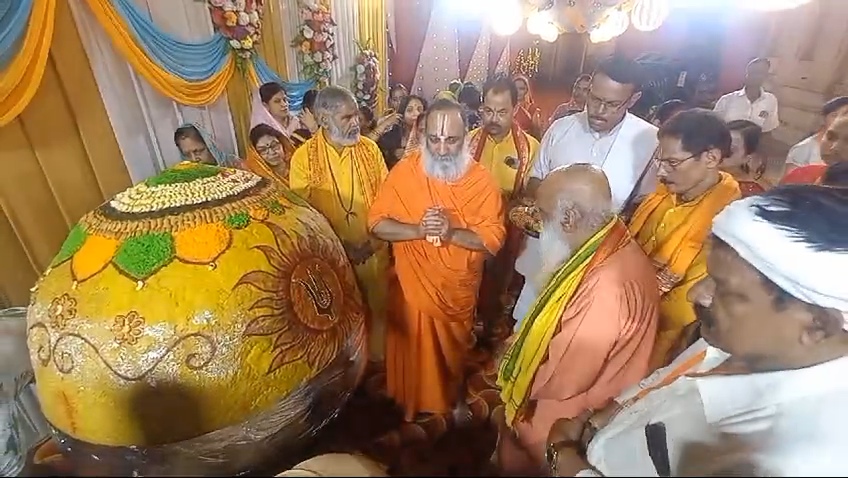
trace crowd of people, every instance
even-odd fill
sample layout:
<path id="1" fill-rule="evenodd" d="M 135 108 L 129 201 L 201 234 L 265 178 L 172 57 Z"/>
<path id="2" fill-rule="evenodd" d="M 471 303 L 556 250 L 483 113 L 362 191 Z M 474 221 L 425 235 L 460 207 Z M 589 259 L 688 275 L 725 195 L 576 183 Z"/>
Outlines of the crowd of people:
<path id="1" fill-rule="evenodd" d="M 627 111 L 641 98 L 644 74 L 634 61 L 611 56 L 574 83 L 572 97 L 544 121 L 527 77 L 495 77 L 480 88 L 456 81 L 431 99 L 409 94 L 404 85 L 394 85 L 388 95 L 389 111 L 379 116 L 342 87 L 332 85 L 307 94 L 298 116 L 289 111 L 284 89 L 275 83 L 263 85 L 255 96 L 247 159 L 224 155 L 199 125 L 178 128 L 174 139 L 184 159 L 247 169 L 288 187 L 326 216 L 348 254 L 369 309 L 369 359 L 386 367 L 387 391 L 410 422 L 423 414 L 447 414 L 459 425 L 467 421 L 465 362 L 475 344 L 493 346 L 503 407 L 494 415 L 500 438 L 493 459 L 503 476 L 667 476 L 725 474 L 752 476 L 842 476 L 848 468 L 840 453 L 848 385 L 837 378 L 848 364 L 848 289 L 831 272 L 848 268 L 848 98 L 837 98 L 824 105 L 822 129 L 791 149 L 784 184 L 774 188 L 762 179 L 765 161 L 760 150 L 761 137 L 778 126 L 776 98 L 762 88 L 770 65 L 760 58 L 749 63 L 744 88 L 721 97 L 712 111 L 677 101 L 660 105 L 649 122 Z M 488 343 L 492 329 L 502 322 L 513 331 L 504 343 Z"/>

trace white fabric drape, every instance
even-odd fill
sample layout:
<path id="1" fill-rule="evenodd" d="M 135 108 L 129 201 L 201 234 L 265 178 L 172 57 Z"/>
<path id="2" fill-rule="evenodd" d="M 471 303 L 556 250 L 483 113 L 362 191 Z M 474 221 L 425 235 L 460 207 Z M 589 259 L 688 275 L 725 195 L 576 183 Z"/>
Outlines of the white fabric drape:
<path id="1" fill-rule="evenodd" d="M 491 37 L 491 33 L 489 27 L 484 27 L 481 32 L 466 74 L 464 81 L 469 81 L 479 86 L 483 85 L 488 77 Z"/>
<path id="2" fill-rule="evenodd" d="M 69 0 L 77 26 L 107 112 L 133 183 L 141 181 L 180 161 L 180 156 L 173 140 L 173 131 L 183 123 L 197 122 L 213 135 L 219 148 L 224 152 L 235 153 L 235 132 L 226 97 L 222 96 L 217 102 L 206 107 L 193 107 L 179 104 L 162 95 L 150 86 L 145 79 L 136 73 L 113 46 L 109 38 L 100 26 L 83 0 Z M 158 27 L 185 40 L 207 40 L 214 31 L 205 2 L 148 0 L 133 0 L 142 10 L 147 12 Z"/>
<path id="3" fill-rule="evenodd" d="M 338 58 L 333 64 L 330 83 L 336 85 L 351 88 L 353 79 L 351 68 L 354 64 L 357 53 L 356 43 L 358 39 L 358 6 L 356 0 L 331 0 L 331 13 L 337 25 L 335 29 L 336 50 Z"/>
<path id="4" fill-rule="evenodd" d="M 276 9 L 280 19 L 280 23 L 283 27 L 282 35 L 284 44 L 287 53 L 286 72 L 279 72 L 280 75 L 285 74 L 287 80 L 295 82 L 302 81 L 300 70 L 300 60 L 299 62 L 297 51 L 291 46 L 301 21 L 300 18 L 298 0 L 270 0 L 277 1 L 280 8 Z"/>
<path id="5" fill-rule="evenodd" d="M 511 70 L 510 65 L 510 46 L 509 42 L 508 42 L 501 55 L 495 69 L 495 75 L 509 74 Z"/>
<path id="6" fill-rule="evenodd" d="M 459 77 L 459 54 L 458 37 L 454 15 L 449 9 L 451 8 L 449 2 L 437 2 L 433 7 L 427 31 L 413 85 L 412 92 L 429 99 L 440 90 L 447 89 L 449 82 Z"/>

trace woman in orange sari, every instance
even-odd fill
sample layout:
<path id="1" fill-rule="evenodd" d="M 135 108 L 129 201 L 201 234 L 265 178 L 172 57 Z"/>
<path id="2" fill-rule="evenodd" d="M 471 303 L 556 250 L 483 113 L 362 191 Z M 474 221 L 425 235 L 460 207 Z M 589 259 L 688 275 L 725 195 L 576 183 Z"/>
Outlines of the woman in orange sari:
<path id="1" fill-rule="evenodd" d="M 723 160 L 721 170 L 730 174 L 736 179 L 739 185 L 742 197 L 747 197 L 765 192 L 767 185 L 762 179 L 765 169 L 765 164 L 758 150 L 762 133 L 762 129 L 753 122 L 746 120 L 734 120 L 727 123 L 731 136 L 731 155 Z"/>
<path id="2" fill-rule="evenodd" d="M 291 140 L 275 128 L 264 123 L 260 123 L 252 128 L 249 134 L 251 146 L 248 151 L 246 165 L 251 172 L 260 176 L 276 181 L 288 188 L 290 161 L 295 148 Z"/>
<path id="3" fill-rule="evenodd" d="M 518 104 L 515 110 L 515 114 L 514 119 L 517 123 L 524 131 L 537 139 L 541 139 L 542 126 L 541 111 L 539 107 L 535 105 L 531 90 L 529 79 L 523 75 L 514 75 L 513 80 L 518 93 Z"/>

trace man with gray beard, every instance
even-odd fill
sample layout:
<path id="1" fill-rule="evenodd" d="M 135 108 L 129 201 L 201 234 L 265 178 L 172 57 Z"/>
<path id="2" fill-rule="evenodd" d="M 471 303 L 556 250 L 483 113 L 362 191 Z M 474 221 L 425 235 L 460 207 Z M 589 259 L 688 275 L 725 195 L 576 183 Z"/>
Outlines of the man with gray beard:
<path id="1" fill-rule="evenodd" d="M 508 476 L 538 476 L 545 473 L 547 437 L 551 426 L 558 418 L 579 416 L 589 410 L 600 408 L 623 390 L 646 376 L 658 320 L 659 294 L 652 264 L 615 213 L 608 181 L 600 168 L 586 164 L 576 164 L 552 172 L 541 182 L 535 199 L 543 222 L 540 240 L 543 264 L 534 277 L 528 277 L 541 293 L 516 333 L 508 341 L 507 349 L 499 364 L 498 379 L 505 412 L 496 414 L 500 432 L 497 456 L 501 470 Z"/>
<path id="2" fill-rule="evenodd" d="M 368 210 L 388 172 L 381 152 L 374 141 L 360 135 L 359 114 L 354 95 L 344 87 L 328 86 L 319 91 L 313 107 L 320 129 L 292 154 L 289 177 L 289 188 L 325 216 L 339 238 L 355 270 L 359 285 L 369 306 L 368 334 L 369 338 L 369 359 L 378 364 L 384 359 L 385 337 L 385 308 L 389 266 L 389 257 L 387 244 L 370 236 L 367 226 Z"/>
<path id="3" fill-rule="evenodd" d="M 420 151 L 408 155 L 392 169 L 370 210 L 368 221 L 370 232 L 380 239 L 392 243 L 399 287 L 389 292 L 393 317 L 388 323 L 386 365 L 388 394 L 401 405 L 407 420 L 412 420 L 420 413 L 452 414 L 456 420 L 468 420 L 469 414 L 465 401 L 464 364 L 473 343 L 472 331 L 484 260 L 499 251 L 505 238 L 502 195 L 499 187 L 487 169 L 472 160 L 466 146 L 466 126 L 462 107 L 454 101 L 443 99 L 435 102 L 424 116 L 424 143 Z"/>

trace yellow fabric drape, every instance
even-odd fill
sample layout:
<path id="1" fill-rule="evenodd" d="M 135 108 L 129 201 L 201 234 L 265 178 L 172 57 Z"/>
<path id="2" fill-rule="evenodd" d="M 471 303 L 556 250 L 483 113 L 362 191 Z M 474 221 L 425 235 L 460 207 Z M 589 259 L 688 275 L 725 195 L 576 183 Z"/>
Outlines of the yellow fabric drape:
<path id="1" fill-rule="evenodd" d="M 131 183 L 87 57 L 67 2 L 63 0 L 55 3 L 55 23 L 52 42 L 39 89 L 23 111 L 0 129 L 0 162 L 3 166 L 0 176 L 0 296 L 5 296 L 11 305 L 22 306 L 28 304 L 29 292 L 39 274 L 44 271 L 61 245 L 72 225 L 84 214 L 126 187 Z"/>
<path id="2" fill-rule="evenodd" d="M 29 20 L 29 24 L 20 50 L 6 69 L 0 73 L 0 126 L 6 125 L 21 113 L 34 96 L 40 85 L 43 77 L 54 32 L 54 25 L 56 10 L 56 0 L 34 0 L 33 7 Z"/>
<path id="3" fill-rule="evenodd" d="M 381 77 L 381 85 L 388 75 L 387 64 L 388 44 L 386 26 L 386 0 L 358 0 L 358 37 L 360 44 L 364 46 L 370 41 L 373 49 L 378 58 Z M 382 114 L 386 106 L 386 96 L 387 92 L 383 87 L 378 88 L 377 113 Z"/>
<path id="4" fill-rule="evenodd" d="M 148 58 L 143 49 L 138 45 L 121 17 L 110 0 L 86 0 L 91 10 L 115 47 L 133 67 L 140 74 L 157 90 L 164 95 L 186 105 L 199 106 L 210 104 L 217 100 L 226 89 L 227 85 L 235 70 L 235 58 L 231 55 L 227 64 L 222 70 L 205 81 L 195 82 L 189 82 L 174 76 L 161 68 Z"/>

